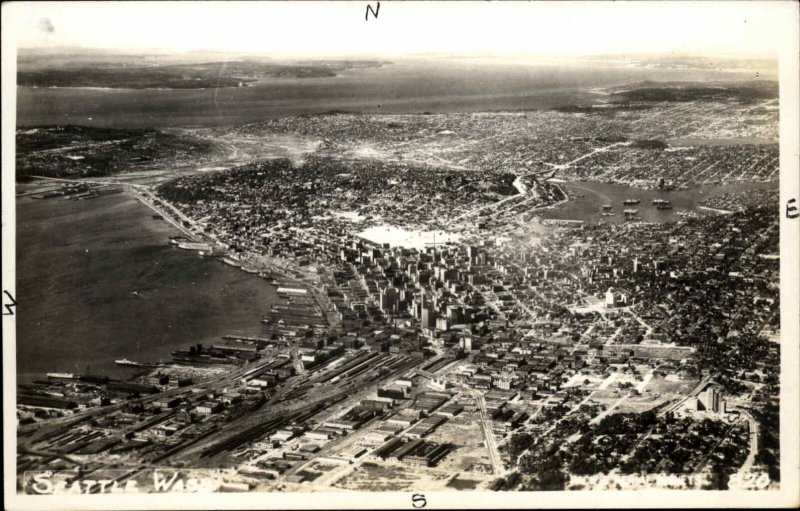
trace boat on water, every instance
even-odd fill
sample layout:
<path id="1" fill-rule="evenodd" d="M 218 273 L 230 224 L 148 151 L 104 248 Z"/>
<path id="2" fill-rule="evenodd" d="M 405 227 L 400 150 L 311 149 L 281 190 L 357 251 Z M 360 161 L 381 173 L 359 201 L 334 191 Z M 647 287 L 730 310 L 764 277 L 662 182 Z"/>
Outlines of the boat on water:
<path id="1" fill-rule="evenodd" d="M 608 211 L 612 209 L 612 205 L 610 204 L 602 204 L 604 205 L 602 207 L 604 211 Z"/>
<path id="2" fill-rule="evenodd" d="M 46 374 L 47 377 L 53 379 L 74 379 L 77 377 L 72 373 L 64 373 L 52 372 Z"/>
<path id="3" fill-rule="evenodd" d="M 625 205 L 638 205 L 640 202 L 640 200 L 638 199 L 627 199 L 622 203 Z"/>

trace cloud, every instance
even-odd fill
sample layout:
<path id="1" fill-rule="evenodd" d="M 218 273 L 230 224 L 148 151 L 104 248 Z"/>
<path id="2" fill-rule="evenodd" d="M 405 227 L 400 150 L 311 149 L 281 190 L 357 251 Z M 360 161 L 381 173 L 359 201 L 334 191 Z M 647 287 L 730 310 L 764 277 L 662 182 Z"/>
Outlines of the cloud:
<path id="1" fill-rule="evenodd" d="M 48 33 L 55 33 L 55 28 L 51 21 L 47 18 L 42 18 L 39 22 L 37 26 L 38 29 Z"/>

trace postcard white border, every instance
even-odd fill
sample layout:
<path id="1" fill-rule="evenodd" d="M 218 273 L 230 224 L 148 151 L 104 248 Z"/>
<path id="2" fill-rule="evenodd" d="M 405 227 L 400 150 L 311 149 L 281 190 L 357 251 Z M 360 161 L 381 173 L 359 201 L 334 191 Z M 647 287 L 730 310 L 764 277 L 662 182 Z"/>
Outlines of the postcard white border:
<path id="1" fill-rule="evenodd" d="M 417 492 L 425 495 L 426 509 L 509 508 L 552 508 L 575 507 L 585 508 L 674 507 L 797 507 L 800 503 L 800 399 L 800 266 L 800 220 L 786 219 L 786 203 L 791 197 L 800 200 L 800 108 L 800 82 L 798 32 L 800 21 L 797 3 L 791 0 L 774 2 L 731 2 L 740 6 L 749 4 L 753 9 L 774 9 L 776 30 L 782 41 L 780 57 L 780 239 L 781 261 L 781 481 L 779 491 L 689 491 L 663 490 L 564 492 Z M 220 494 L 189 495 L 175 494 L 147 494 L 134 497 L 110 495 L 73 496 L 33 496 L 16 494 L 15 345 L 15 316 L 3 316 L 3 421 L 5 506 L 9 509 L 284 509 L 413 509 L 412 497 L 415 492 L 375 492 Z M 15 295 L 15 222 L 14 173 L 16 42 L 20 27 L 13 24 L 27 8 L 26 2 L 2 4 L 2 285 Z M 711 7 L 724 9 L 726 2 L 703 2 Z M 689 2 L 673 2 L 677 10 Z M 451 18 L 454 5 L 447 5 Z M 560 3 L 547 2 L 549 9 Z M 434 6 L 427 4 L 428 16 Z M 413 37 L 413 28 L 409 28 L 409 37 Z"/>

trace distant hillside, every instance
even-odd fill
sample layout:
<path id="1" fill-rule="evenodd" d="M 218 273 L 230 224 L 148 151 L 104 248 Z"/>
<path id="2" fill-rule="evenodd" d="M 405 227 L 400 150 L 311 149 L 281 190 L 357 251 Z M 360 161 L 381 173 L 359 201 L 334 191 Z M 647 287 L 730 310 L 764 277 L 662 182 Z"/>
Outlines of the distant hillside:
<path id="1" fill-rule="evenodd" d="M 35 59 L 26 58 L 17 75 L 17 86 L 40 87 L 83 87 L 153 89 L 161 88 L 180 89 L 222 88 L 243 86 L 260 78 L 272 77 L 305 78 L 334 77 L 344 69 L 381 66 L 381 61 L 352 61 L 340 60 L 279 63 L 259 60 L 223 61 L 197 63 L 163 64 L 155 61 L 148 64 L 128 59 L 103 58 L 93 62 L 84 59 L 68 60 L 63 64 L 47 58 L 42 66 L 35 66 Z"/>
<path id="2" fill-rule="evenodd" d="M 52 177 L 88 177 L 108 175 L 171 163 L 198 161 L 215 153 L 215 146 L 211 141 L 183 135 L 175 135 L 151 129 L 136 129 L 126 130 L 67 125 L 16 130 L 16 179 L 23 182 L 33 175 Z"/>
<path id="3" fill-rule="evenodd" d="M 658 102 L 669 101 L 676 102 L 733 100 L 741 102 L 754 102 L 778 97 L 778 82 L 767 81 L 765 82 L 745 82 L 733 84 L 718 84 L 714 83 L 702 84 L 695 83 L 687 84 L 676 82 L 672 83 L 644 82 L 630 86 L 623 90 L 616 91 L 611 94 L 611 101 L 615 103 L 644 102 Z"/>

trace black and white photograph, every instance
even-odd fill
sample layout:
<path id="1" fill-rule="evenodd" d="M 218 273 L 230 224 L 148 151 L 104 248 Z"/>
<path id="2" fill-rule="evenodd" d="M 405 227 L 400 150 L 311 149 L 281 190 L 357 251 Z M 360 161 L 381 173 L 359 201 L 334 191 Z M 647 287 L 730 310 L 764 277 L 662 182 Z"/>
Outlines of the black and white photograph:
<path id="1" fill-rule="evenodd" d="M 800 354 L 800 188 L 798 176 L 798 4 L 792 1 L 730 2 L 367 2 L 11 2 L 2 5 L 4 503 L 8 509 L 191 509 L 591 507 L 793 507 L 800 504 L 798 429 Z"/>

